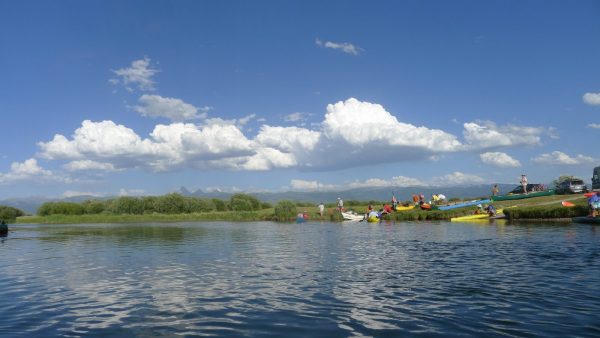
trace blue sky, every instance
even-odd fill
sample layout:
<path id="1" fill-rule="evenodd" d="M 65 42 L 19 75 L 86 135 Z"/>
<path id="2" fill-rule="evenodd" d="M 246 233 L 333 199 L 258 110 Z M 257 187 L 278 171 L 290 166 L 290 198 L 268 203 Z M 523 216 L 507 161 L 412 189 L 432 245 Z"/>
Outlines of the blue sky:
<path id="1" fill-rule="evenodd" d="M 85 1 L 4 1 L 0 3 L 0 112 L 4 126 L 0 154 L 0 197 L 40 195 L 61 197 L 85 192 L 99 195 L 128 194 L 162 194 L 184 186 L 190 189 L 257 190 L 305 190 L 368 186 L 444 185 L 479 183 L 517 183 L 520 173 L 527 173 L 531 182 L 549 182 L 563 173 L 590 179 L 592 168 L 600 164 L 600 65 L 600 4 L 596 1 L 326 1 Z"/>

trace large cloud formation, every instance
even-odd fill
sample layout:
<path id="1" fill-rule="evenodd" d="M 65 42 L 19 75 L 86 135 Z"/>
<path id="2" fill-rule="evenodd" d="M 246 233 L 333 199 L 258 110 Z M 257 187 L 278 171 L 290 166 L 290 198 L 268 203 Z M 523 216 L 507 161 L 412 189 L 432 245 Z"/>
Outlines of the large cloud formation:
<path id="1" fill-rule="evenodd" d="M 169 124 L 158 124 L 147 137 L 142 137 L 130 128 L 112 121 L 83 121 L 81 127 L 75 130 L 71 138 L 58 134 L 50 141 L 38 143 L 41 158 L 66 161 L 64 168 L 70 171 L 97 170 L 113 171 L 131 168 L 139 168 L 155 171 L 164 171 L 182 168 L 249 170 L 268 170 L 278 168 L 297 168 L 301 170 L 318 170 L 337 169 L 388 162 L 396 162 L 430 158 L 440 154 L 477 149 L 528 144 L 539 144 L 544 129 L 538 128 L 509 126 L 499 127 L 490 122 L 465 124 L 464 136 L 466 143 L 459 141 L 456 136 L 441 130 L 401 122 L 380 105 L 351 98 L 327 106 L 323 121 L 313 129 L 292 126 L 286 127 L 263 125 L 253 138 L 248 138 L 242 130 L 244 122 L 210 119 L 198 124 L 178 122 Z M 168 106 L 180 107 L 178 118 L 183 119 L 195 116 L 196 112 L 181 101 L 146 95 L 146 109 L 151 106 L 148 102 L 160 101 Z"/>

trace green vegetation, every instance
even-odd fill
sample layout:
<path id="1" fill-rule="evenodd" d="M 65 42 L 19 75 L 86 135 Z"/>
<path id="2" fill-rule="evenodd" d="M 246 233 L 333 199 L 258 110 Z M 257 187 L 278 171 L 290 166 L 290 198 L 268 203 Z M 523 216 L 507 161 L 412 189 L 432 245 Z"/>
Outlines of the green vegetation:
<path id="1" fill-rule="evenodd" d="M 275 205 L 274 212 L 274 220 L 281 221 L 291 221 L 295 219 L 297 214 L 297 207 L 295 203 L 291 201 L 287 200 L 282 200 Z"/>
<path id="2" fill-rule="evenodd" d="M 112 223 L 158 222 L 177 222 L 200 221 L 262 221 L 271 220 L 272 214 L 272 209 L 268 209 L 260 212 L 218 212 L 198 213 L 176 214 L 141 214 L 143 215 L 131 214 L 116 215 L 106 214 L 62 215 L 58 214 L 45 216 L 25 216 L 17 218 L 17 223 L 24 224 L 36 223 L 49 224 Z"/>
<path id="3" fill-rule="evenodd" d="M 26 214 L 21 210 L 13 207 L 5 206 L 0 206 L 0 221 L 3 220 L 8 223 L 14 223 L 18 217 L 24 216 Z"/>
<path id="4" fill-rule="evenodd" d="M 14 220 L 17 216 L 17 223 L 47 223 L 52 224 L 101 223 L 152 222 L 213 221 L 276 221 L 285 222 L 294 221 L 298 212 L 307 212 L 309 220 L 340 222 L 344 219 L 336 210 L 335 204 L 329 204 L 323 216 L 319 215 L 315 204 L 308 202 L 280 201 L 273 207 L 268 203 L 262 202 L 253 196 L 244 194 L 235 194 L 228 200 L 195 198 L 183 196 L 179 194 L 169 194 L 164 196 L 124 197 L 108 200 L 90 200 L 79 203 L 63 202 L 51 202 L 43 204 L 38 211 L 38 216 L 23 216 L 23 212 L 15 208 L 0 207 L 0 216 L 3 210 L 10 210 L 15 216 L 5 218 Z M 493 203 L 497 209 L 504 208 L 506 216 L 510 219 L 541 219 L 568 218 L 587 214 L 587 204 L 584 196 L 574 196 L 569 198 L 577 207 L 568 208 L 560 205 L 565 196 L 545 196 L 515 201 L 502 201 Z M 466 207 L 444 211 L 426 211 L 418 209 L 393 213 L 382 217 L 386 220 L 403 221 L 432 220 L 447 220 L 451 218 L 471 214 L 476 207 Z M 358 214 L 366 212 L 369 202 L 351 201 L 352 206 L 347 203 L 347 209 L 355 210 Z M 374 205 L 379 206 L 384 202 L 370 201 Z"/>

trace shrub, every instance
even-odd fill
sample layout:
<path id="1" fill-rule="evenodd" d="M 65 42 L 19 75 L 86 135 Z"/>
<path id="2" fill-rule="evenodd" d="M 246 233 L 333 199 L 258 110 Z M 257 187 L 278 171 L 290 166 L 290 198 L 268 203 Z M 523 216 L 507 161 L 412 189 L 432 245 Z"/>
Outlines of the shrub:
<path id="1" fill-rule="evenodd" d="M 256 197 L 246 194 L 238 193 L 231 196 L 230 201 L 230 209 L 234 211 L 255 211 L 260 209 L 261 202 Z"/>
<path id="2" fill-rule="evenodd" d="M 99 214 L 105 211 L 106 209 L 106 203 L 102 201 L 94 200 L 87 200 L 83 202 L 82 201 L 82 206 L 85 210 L 85 214 Z"/>
<path id="3" fill-rule="evenodd" d="M 213 198 L 212 201 L 215 206 L 215 209 L 218 211 L 226 211 L 227 209 L 227 207 L 225 201 L 221 200 L 222 199 Z"/>
<path id="4" fill-rule="evenodd" d="M 13 222 L 15 221 L 17 217 L 23 216 L 26 214 L 21 210 L 13 207 L 5 206 L 0 206 L 0 220 L 4 220 L 6 222 Z"/>
<path id="5" fill-rule="evenodd" d="M 143 205 L 142 200 L 136 197 L 124 196 L 125 197 L 120 197 L 111 201 L 110 208 L 110 212 L 116 214 L 144 214 L 144 209 Z"/>
<path id="6" fill-rule="evenodd" d="M 168 194 L 163 196 L 157 197 L 156 204 L 156 212 L 161 213 L 170 214 L 185 213 L 188 206 L 186 202 L 186 198 L 180 194 L 176 193 L 171 193 L 173 194 Z"/>
<path id="7" fill-rule="evenodd" d="M 187 205 L 186 212 L 194 213 L 215 211 L 214 210 L 216 209 L 215 205 L 212 200 L 208 199 L 204 199 L 191 197 L 187 197 L 186 200 Z"/>
<path id="8" fill-rule="evenodd" d="M 56 214 L 71 215 L 81 215 L 85 213 L 85 210 L 83 206 L 77 203 L 67 202 L 46 202 L 39 207 L 37 212 L 39 216 L 44 216 Z"/>
<path id="9" fill-rule="evenodd" d="M 277 203 L 274 209 L 275 220 L 280 221 L 290 221 L 295 219 L 297 214 L 297 209 L 295 203 L 291 201 L 287 200 L 282 200 Z"/>

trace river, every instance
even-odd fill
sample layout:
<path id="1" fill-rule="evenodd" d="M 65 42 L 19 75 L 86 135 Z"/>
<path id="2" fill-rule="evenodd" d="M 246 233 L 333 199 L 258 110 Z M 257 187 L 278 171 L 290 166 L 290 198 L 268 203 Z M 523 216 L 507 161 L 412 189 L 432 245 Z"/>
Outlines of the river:
<path id="1" fill-rule="evenodd" d="M 97 336 L 123 337 L 220 336 L 277 337 L 420 336 L 559 336 L 600 337 L 600 226 L 567 224 L 530 224 L 421 222 L 371 225 L 363 223 L 311 223 L 299 224 L 210 222 L 116 225 L 14 225 L 8 236 L 0 240 L 0 337 Z"/>

